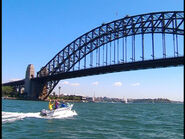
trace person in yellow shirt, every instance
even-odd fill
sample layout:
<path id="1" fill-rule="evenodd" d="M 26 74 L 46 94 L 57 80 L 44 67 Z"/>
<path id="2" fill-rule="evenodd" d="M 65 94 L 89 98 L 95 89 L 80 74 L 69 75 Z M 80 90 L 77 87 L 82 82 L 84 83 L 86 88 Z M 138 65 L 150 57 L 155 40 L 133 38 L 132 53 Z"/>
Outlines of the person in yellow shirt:
<path id="1" fill-rule="evenodd" d="M 55 104 L 51 102 L 51 98 L 49 101 L 49 106 L 48 104 L 49 110 L 53 110 L 53 105 Z"/>

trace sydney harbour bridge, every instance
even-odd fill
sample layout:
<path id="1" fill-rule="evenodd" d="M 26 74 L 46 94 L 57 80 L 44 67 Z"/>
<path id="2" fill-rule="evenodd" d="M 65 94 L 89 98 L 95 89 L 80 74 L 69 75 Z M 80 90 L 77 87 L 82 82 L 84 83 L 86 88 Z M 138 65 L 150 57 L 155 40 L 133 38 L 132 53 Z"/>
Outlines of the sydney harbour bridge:
<path id="1" fill-rule="evenodd" d="M 19 89 L 23 87 L 28 98 L 35 99 L 39 99 L 43 100 L 47 98 L 52 91 L 59 82 L 60 80 L 65 79 L 85 76 L 102 74 L 116 72 L 134 70 L 143 69 L 164 67 L 184 65 L 184 11 L 167 11 L 163 12 L 157 12 L 130 16 L 128 15 L 120 19 L 108 23 L 104 23 L 100 26 L 93 29 L 79 37 L 66 46 L 59 52 L 45 65 L 37 73 L 35 77 L 32 65 L 28 65 L 26 78 L 22 80 L 11 82 L 3 83 L 3 86 L 12 86 Z"/>

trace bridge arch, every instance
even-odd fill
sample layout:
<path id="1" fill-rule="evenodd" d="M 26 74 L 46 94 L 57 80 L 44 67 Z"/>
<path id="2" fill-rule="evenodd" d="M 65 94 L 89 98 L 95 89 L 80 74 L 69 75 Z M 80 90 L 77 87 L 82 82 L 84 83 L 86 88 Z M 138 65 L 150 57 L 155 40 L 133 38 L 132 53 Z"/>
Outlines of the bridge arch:
<path id="1" fill-rule="evenodd" d="M 37 73 L 37 78 L 56 74 L 65 72 L 74 71 L 74 66 L 88 55 L 92 53 L 99 48 L 105 45 L 121 38 L 125 38 L 125 42 L 127 37 L 132 36 L 133 41 L 132 50 L 132 62 L 136 61 L 135 60 L 135 36 L 140 34 L 144 40 L 144 34 L 152 34 L 152 40 L 153 38 L 153 34 L 161 33 L 164 39 L 166 34 L 170 34 L 178 36 L 179 35 L 184 35 L 184 11 L 167 11 L 165 12 L 160 12 L 150 13 L 132 16 L 127 16 L 121 19 L 115 20 L 111 22 L 107 23 L 95 28 L 79 37 L 69 44 L 63 49 L 59 52 Z M 48 92 L 44 97 L 45 98 L 49 95 L 57 84 L 58 84 L 59 80 L 50 81 L 46 82 L 47 86 Z M 166 58 L 165 46 L 164 44 L 163 53 L 164 58 Z M 178 52 L 176 49 L 174 52 L 174 57 L 178 57 Z M 142 61 L 144 61 L 144 52 L 143 52 L 141 58 Z M 154 60 L 154 51 L 152 51 L 152 57 Z M 123 63 L 128 63 L 123 57 Z M 142 52 L 145 49 L 143 45 Z M 93 58 L 89 59 L 93 61 Z M 165 44 L 165 38 L 164 42 Z"/>

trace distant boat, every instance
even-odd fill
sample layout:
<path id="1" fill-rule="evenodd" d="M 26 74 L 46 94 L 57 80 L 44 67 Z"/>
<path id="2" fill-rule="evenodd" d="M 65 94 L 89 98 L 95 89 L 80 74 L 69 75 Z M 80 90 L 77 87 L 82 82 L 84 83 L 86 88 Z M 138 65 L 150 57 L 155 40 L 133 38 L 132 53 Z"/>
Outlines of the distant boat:
<path id="1" fill-rule="evenodd" d="M 95 92 L 92 100 L 94 103 L 95 101 Z"/>
<path id="2" fill-rule="evenodd" d="M 126 103 L 124 104 L 128 103 L 127 98 L 123 98 L 123 103 Z"/>

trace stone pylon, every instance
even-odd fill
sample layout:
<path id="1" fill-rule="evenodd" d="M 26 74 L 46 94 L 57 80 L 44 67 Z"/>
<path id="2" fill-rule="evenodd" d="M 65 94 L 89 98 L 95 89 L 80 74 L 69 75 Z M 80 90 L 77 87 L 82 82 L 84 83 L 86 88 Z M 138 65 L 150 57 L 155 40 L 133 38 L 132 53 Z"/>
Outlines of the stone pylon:
<path id="1" fill-rule="evenodd" d="M 38 99 L 43 100 L 47 94 L 47 82 L 42 80 L 36 80 L 32 79 L 34 78 L 34 68 L 33 64 L 29 64 L 26 71 L 25 84 L 25 88 L 24 92 L 27 93 L 28 98 L 33 99 Z M 48 74 L 47 70 L 45 69 L 41 72 L 42 76 L 47 76 Z"/>
<path id="2" fill-rule="evenodd" d="M 33 64 L 29 64 L 27 67 L 25 78 L 25 88 L 24 93 L 27 93 L 27 96 L 30 97 L 32 96 L 31 92 L 32 94 L 31 89 L 31 78 L 34 78 L 34 68 Z"/>

